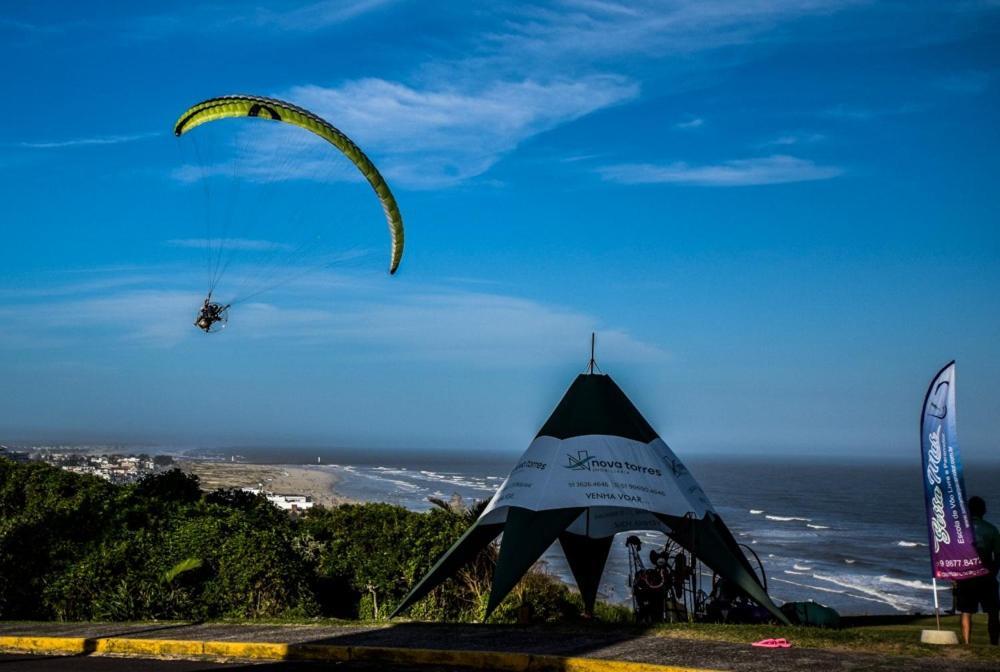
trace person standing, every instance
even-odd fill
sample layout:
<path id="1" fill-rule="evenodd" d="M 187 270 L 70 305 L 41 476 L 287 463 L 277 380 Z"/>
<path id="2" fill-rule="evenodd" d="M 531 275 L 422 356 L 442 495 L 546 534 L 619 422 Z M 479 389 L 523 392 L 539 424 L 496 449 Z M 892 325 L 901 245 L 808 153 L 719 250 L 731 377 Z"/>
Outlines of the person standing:
<path id="1" fill-rule="evenodd" d="M 984 519 L 986 511 L 986 503 L 981 497 L 973 496 L 968 500 L 968 509 L 973 522 L 974 545 L 984 566 L 989 570 L 989 574 L 975 578 L 958 581 L 955 596 L 957 610 L 961 613 L 961 628 L 965 644 L 969 644 L 971 636 L 972 616 L 981 606 L 988 619 L 988 632 L 991 645 L 1000 645 L 1000 592 L 998 586 L 997 574 L 1000 569 L 1000 531 L 992 524 Z"/>

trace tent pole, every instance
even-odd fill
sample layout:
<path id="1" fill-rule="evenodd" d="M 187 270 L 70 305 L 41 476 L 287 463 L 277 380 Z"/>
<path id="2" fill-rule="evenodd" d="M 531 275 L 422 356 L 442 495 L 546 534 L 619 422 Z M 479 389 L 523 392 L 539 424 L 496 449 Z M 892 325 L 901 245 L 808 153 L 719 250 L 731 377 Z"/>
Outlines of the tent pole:
<path id="1" fill-rule="evenodd" d="M 697 531 L 694 522 L 693 514 L 689 513 L 685 515 L 688 518 L 689 522 L 690 535 L 693 543 L 696 543 L 696 537 Z M 692 560 L 691 564 L 693 569 L 695 569 L 700 559 L 692 552 L 691 554 Z M 688 613 L 688 622 L 693 623 L 694 621 L 694 615 L 693 610 Z M 694 581 L 695 577 L 692 574 L 691 579 L 691 585 L 694 586 Z M 695 592 L 692 596 L 692 606 L 694 603 L 694 598 L 696 594 Z"/>
<path id="2" fill-rule="evenodd" d="M 589 364 L 589 374 L 593 375 L 595 364 L 595 344 L 596 334 L 592 331 L 591 346 L 591 356 Z"/>
<path id="3" fill-rule="evenodd" d="M 940 622 L 940 618 L 939 603 L 937 591 L 936 577 L 932 577 L 932 588 L 934 596 L 934 603 L 937 628 L 939 630 L 941 629 Z"/>

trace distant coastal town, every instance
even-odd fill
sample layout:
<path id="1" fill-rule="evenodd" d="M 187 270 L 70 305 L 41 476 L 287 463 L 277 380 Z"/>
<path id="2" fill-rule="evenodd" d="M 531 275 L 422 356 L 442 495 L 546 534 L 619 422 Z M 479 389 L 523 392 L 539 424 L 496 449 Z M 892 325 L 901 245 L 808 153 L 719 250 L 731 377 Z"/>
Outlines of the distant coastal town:
<path id="1" fill-rule="evenodd" d="M 44 446 L 14 447 L 0 444 L 0 457 L 23 463 L 37 461 L 75 473 L 95 476 L 117 485 L 126 485 L 138 482 L 148 476 L 176 468 L 198 476 L 204 489 L 231 488 L 262 496 L 279 509 L 294 514 L 313 508 L 317 502 L 332 503 L 340 500 L 332 494 L 333 477 L 318 485 L 309 473 L 303 477 L 301 468 L 243 464 L 203 458 L 194 460 L 163 454 L 113 452 L 106 446 Z M 283 491 L 275 492 L 276 486 Z"/>

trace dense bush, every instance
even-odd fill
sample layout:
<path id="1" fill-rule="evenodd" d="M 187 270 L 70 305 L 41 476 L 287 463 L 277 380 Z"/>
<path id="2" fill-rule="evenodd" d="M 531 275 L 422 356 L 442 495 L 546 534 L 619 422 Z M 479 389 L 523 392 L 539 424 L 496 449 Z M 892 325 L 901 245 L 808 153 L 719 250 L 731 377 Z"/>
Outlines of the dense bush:
<path id="1" fill-rule="evenodd" d="M 239 491 L 200 492 L 197 478 L 175 470 L 146 478 L 135 485 L 115 486 L 95 477 L 75 474 L 38 463 L 18 464 L 0 458 L 0 619 L 118 620 L 307 617 L 319 615 L 384 620 L 410 589 L 476 518 L 482 505 L 469 508 L 442 502 L 431 512 L 418 513 L 388 504 L 350 504 L 328 509 L 319 507 L 294 520 L 259 496 Z M 478 620 L 483 614 L 497 554 L 493 545 L 467 567 L 411 609 L 413 617 L 431 620 Z M 559 620 L 579 612 L 579 598 L 558 581 L 539 573 L 530 573 L 497 611 L 494 621 Z"/>

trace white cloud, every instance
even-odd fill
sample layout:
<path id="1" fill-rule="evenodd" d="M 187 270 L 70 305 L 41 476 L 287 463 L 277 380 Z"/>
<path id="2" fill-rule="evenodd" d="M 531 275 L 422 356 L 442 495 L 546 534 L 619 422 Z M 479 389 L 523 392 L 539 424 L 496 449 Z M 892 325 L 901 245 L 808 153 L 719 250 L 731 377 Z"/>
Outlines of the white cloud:
<path id="1" fill-rule="evenodd" d="M 491 42 L 499 47 L 506 57 L 522 58 L 526 57 L 557 62 L 564 59 L 593 61 L 637 53 L 658 56 L 670 53 L 693 53 L 746 43 L 781 23 L 812 15 L 823 15 L 846 7 L 861 4 L 864 0 L 757 0 L 750 2 L 735 2 L 729 0 L 636 0 L 626 3 L 585 0 L 564 0 L 552 8 L 524 7 L 507 22 L 507 29 L 490 36 Z"/>
<path id="2" fill-rule="evenodd" d="M 676 123 L 673 128 L 680 130 L 693 130 L 702 127 L 705 123 L 703 119 L 695 117 L 685 121 Z"/>
<path id="3" fill-rule="evenodd" d="M 127 39 L 150 40 L 164 39 L 180 33 L 217 33 L 227 31 L 247 31 L 300 33 L 317 31 L 347 23 L 354 19 L 381 9 L 397 2 L 397 0 L 327 0 L 303 2 L 273 1 L 269 2 L 239 3 L 193 3 L 174 11 L 123 19 L 116 33 Z"/>
<path id="4" fill-rule="evenodd" d="M 381 79 L 351 80 L 337 87 L 299 86 L 278 94 L 328 119 L 355 140 L 372 157 L 391 184 L 415 188 L 430 188 L 451 186 L 483 174 L 502 157 L 533 136 L 598 110 L 637 97 L 638 84 L 618 76 L 595 75 L 575 80 L 549 80 L 492 81 L 475 88 L 450 88 L 444 85 L 419 88 Z M 262 181 L 301 179 L 324 181 L 361 180 L 360 173 L 345 161 L 331 161 L 329 144 L 296 128 L 273 124 L 254 124 L 236 145 L 245 152 L 238 158 L 241 176 Z M 230 165 L 222 163 L 203 167 L 186 165 L 174 172 L 174 178 L 185 182 L 230 172 Z"/>
<path id="5" fill-rule="evenodd" d="M 563 363 L 581 353 L 580 345 L 593 330 L 601 335 L 602 352 L 618 361 L 660 362 L 668 355 L 661 347 L 637 339 L 622 328 L 604 324 L 598 317 L 572 308 L 494 292 L 470 290 L 464 281 L 453 285 L 401 286 L 393 281 L 375 281 L 362 276 L 323 272 L 301 279 L 267 295 L 267 299 L 236 304 L 231 310 L 229 327 L 218 338 L 230 339 L 234 347 L 272 340 L 303 347 L 335 345 L 355 353 L 362 351 L 381 360 L 434 361 L 490 367 Z M 89 296 L 68 295 L 62 291 L 0 306 L 0 320 L 5 327 L 0 339 L 0 348 L 48 348 L 64 350 L 83 343 L 149 349 L 169 348 L 204 337 L 192 324 L 202 297 L 197 291 L 176 286 L 177 269 L 162 271 L 145 287 L 103 287 L 86 278 L 80 288 L 96 288 Z"/>
<path id="6" fill-rule="evenodd" d="M 70 348 L 83 342 L 92 343 L 102 339 L 110 346 L 119 343 L 144 344 L 159 347 L 174 345 L 187 337 L 187 327 L 193 322 L 199 300 L 195 294 L 185 291 L 150 289 L 127 289 L 71 299 L 39 301 L 13 306 L 0 306 L 0 319 L 5 325 L 0 347 L 52 347 L 60 349 Z"/>
<path id="7" fill-rule="evenodd" d="M 778 25 L 804 17 L 824 14 L 855 3 L 859 0 L 760 0 L 743 4 L 718 0 L 691 0 L 616 2 L 605 0 L 563 0 L 555 3 L 485 9 L 475 16 L 494 29 L 473 28 L 455 39 L 460 58 L 431 59 L 417 65 L 409 75 L 394 81 L 381 78 L 352 79 L 331 87 L 312 83 L 275 92 L 315 112 L 346 132 L 370 155 L 393 186 L 435 188 L 454 186 L 481 176 L 526 140 L 596 111 L 638 98 L 640 84 L 630 76 L 607 73 L 625 67 L 624 57 L 660 58 L 670 54 L 703 52 L 724 46 L 747 43 Z M 329 148 L 318 143 L 290 146 L 288 129 L 269 127 L 252 144 L 252 154 L 242 157 L 241 175 L 260 181 L 295 179 L 338 181 L 360 179 L 350 166 L 329 160 Z M 382 8 L 381 0 L 314 3 L 288 11 L 260 10 L 253 21 L 294 29 L 325 25 Z M 192 182 L 205 174 L 188 165 L 175 172 L 176 179 Z M 692 130 L 704 125 L 704 119 L 692 118 L 676 124 L 678 130 Z M 225 172 L 227 165 L 208 166 L 208 174 Z M 278 152 L 289 160 L 276 163 L 270 159 Z"/>
<path id="8" fill-rule="evenodd" d="M 778 146 L 787 146 L 816 143 L 825 140 L 826 136 L 818 133 L 789 133 L 765 142 L 761 143 L 759 147 Z"/>
<path id="9" fill-rule="evenodd" d="M 224 239 L 173 239 L 166 241 L 167 246 L 196 249 L 214 249 L 223 248 L 228 250 L 249 251 L 290 251 L 296 248 L 293 245 L 274 241 L 239 238 L 228 238 Z"/>
<path id="10" fill-rule="evenodd" d="M 992 73 L 984 71 L 968 71 L 954 73 L 937 81 L 935 86 L 949 93 L 967 95 L 977 95 L 986 91 L 990 86 L 993 77 Z"/>
<path id="11" fill-rule="evenodd" d="M 910 103 L 905 103 L 894 107 L 884 107 L 880 108 L 855 106 L 846 104 L 839 104 L 821 112 L 821 116 L 837 120 L 865 122 L 881 118 L 910 114 L 920 109 L 917 105 Z"/>
<path id="12" fill-rule="evenodd" d="M 608 166 L 597 170 L 605 180 L 625 184 L 673 184 L 723 187 L 777 184 L 830 179 L 842 175 L 843 171 L 840 167 L 819 165 L 811 161 L 784 155 L 775 155 L 767 157 L 729 161 L 721 164 L 694 166 L 681 162 L 666 164 L 634 163 Z"/>
<path id="13" fill-rule="evenodd" d="M 458 89 L 439 86 L 416 88 L 380 79 L 354 80 L 334 89 L 312 86 L 295 87 L 288 93 L 289 97 L 321 115 L 333 118 L 365 147 L 382 156 L 380 163 L 395 181 L 412 186 L 432 187 L 453 184 L 482 174 L 508 152 L 530 137 L 595 111 L 636 97 L 640 89 L 637 84 L 621 76 L 592 75 L 578 79 L 538 81 L 529 79 L 489 82 L 479 87 Z"/>
<path id="14" fill-rule="evenodd" d="M 264 26 L 272 26 L 282 29 L 298 31 L 313 31 L 336 25 L 341 24 L 394 3 L 397 0 L 324 0 L 288 10 L 280 11 L 265 9 L 259 9 L 252 19 L 254 23 Z"/>
<path id="15" fill-rule="evenodd" d="M 371 346 L 374 340 L 381 348 L 396 356 L 404 355 L 401 345 L 416 358 L 435 361 L 472 363 L 488 366 L 507 366 L 511 357 L 523 365 L 565 361 L 566 352 L 578 352 L 580 343 L 593 331 L 601 332 L 602 351 L 618 361 L 662 361 L 667 354 L 657 346 L 639 341 L 623 330 L 602 325 L 596 317 L 567 307 L 550 305 L 518 297 L 479 292 L 436 289 L 422 293 L 411 293 L 383 303 L 363 303 L 348 311 L 329 314 L 319 333 L 314 334 Z M 274 310 L 273 317 L 279 331 L 288 323 L 287 317 Z M 307 322 L 318 318 L 314 312 L 305 316 Z M 296 328 L 307 333 L 307 323 Z"/>
<path id="16" fill-rule="evenodd" d="M 114 145 L 148 139 L 162 134 L 153 132 L 149 133 L 84 137 L 53 141 L 34 141 L 16 143 L 18 147 L 37 149 L 48 149 L 91 146 Z"/>
<path id="17" fill-rule="evenodd" d="M 7 30 L 28 33 L 43 33 L 58 32 L 57 28 L 28 22 L 6 17 L 0 16 L 0 30 Z"/>
<path id="18" fill-rule="evenodd" d="M 92 293 L 145 285 L 160 278 L 148 273 L 136 272 L 131 268 L 124 268 L 119 270 L 113 275 L 106 275 L 102 272 L 92 269 L 87 272 L 88 279 L 83 281 L 69 282 L 44 286 L 26 286 L 16 287 L 17 283 L 8 278 L 7 283 L 8 287 L 0 289 L 0 299 L 18 300 L 77 295 L 84 295 Z"/>

